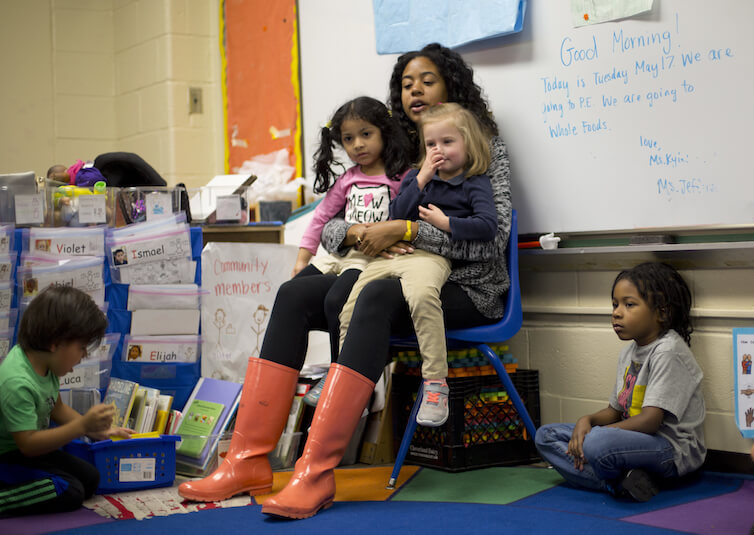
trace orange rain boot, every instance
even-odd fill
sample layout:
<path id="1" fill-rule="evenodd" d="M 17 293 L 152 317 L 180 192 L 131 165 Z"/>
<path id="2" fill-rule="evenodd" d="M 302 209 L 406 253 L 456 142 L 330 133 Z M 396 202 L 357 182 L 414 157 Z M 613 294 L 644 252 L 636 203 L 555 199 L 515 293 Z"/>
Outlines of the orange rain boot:
<path id="1" fill-rule="evenodd" d="M 333 363 L 328 372 L 326 383 L 317 405 L 303 455 L 296 463 L 294 473 L 290 481 L 282 491 L 264 503 L 262 509 L 262 513 L 289 518 L 307 518 L 332 505 L 335 492 L 334 469 L 341 460 L 375 386 L 373 382 L 349 368 Z"/>
<path id="2" fill-rule="evenodd" d="M 209 502 L 223 500 L 247 491 L 250 495 L 269 493 L 272 487 L 272 472 L 267 455 L 276 445 L 282 432 L 288 416 L 299 375 L 298 370 L 258 358 L 249 358 L 247 370 L 237 414 L 236 422 L 228 453 L 220 466 L 210 475 L 200 480 L 183 482 L 177 490 L 182 497 L 197 501 Z"/>

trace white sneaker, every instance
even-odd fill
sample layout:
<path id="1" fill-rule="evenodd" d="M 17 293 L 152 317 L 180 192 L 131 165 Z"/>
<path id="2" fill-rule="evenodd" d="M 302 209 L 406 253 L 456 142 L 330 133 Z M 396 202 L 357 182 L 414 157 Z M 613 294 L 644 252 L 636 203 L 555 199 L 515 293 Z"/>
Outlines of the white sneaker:
<path id="1" fill-rule="evenodd" d="M 448 401 L 449 388 L 445 380 L 429 380 L 424 380 L 423 396 L 420 407 L 416 417 L 417 423 L 424 426 L 433 427 L 437 427 L 443 425 L 447 420 L 449 414 Z"/>

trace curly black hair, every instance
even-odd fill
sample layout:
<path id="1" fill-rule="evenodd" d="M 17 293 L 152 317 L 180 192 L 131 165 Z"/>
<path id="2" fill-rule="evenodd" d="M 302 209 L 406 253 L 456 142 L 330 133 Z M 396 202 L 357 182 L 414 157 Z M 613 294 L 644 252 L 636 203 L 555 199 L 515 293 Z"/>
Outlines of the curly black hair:
<path id="1" fill-rule="evenodd" d="M 620 272 L 614 281 L 611 293 L 613 295 L 616 284 L 622 280 L 628 280 L 636 287 L 642 299 L 646 301 L 652 309 L 659 312 L 662 330 L 661 335 L 665 334 L 669 329 L 675 330 L 685 341 L 690 347 L 690 336 L 693 331 L 690 314 L 692 300 L 691 293 L 688 286 L 676 269 L 666 263 L 654 262 L 645 262 L 627 270 Z"/>
<path id="2" fill-rule="evenodd" d="M 314 169 L 315 175 L 313 189 L 314 193 L 326 193 L 345 169 L 342 163 L 336 161 L 333 151 L 336 143 L 342 146 L 341 135 L 341 128 L 344 121 L 350 119 L 361 119 L 375 126 L 380 130 L 383 146 L 381 155 L 385 168 L 385 175 L 393 180 L 400 180 L 403 172 L 410 167 L 409 141 L 398 123 L 391 115 L 385 104 L 371 97 L 361 96 L 347 102 L 336 111 L 330 122 L 330 126 L 323 127 L 320 132 L 320 144 L 314 155 Z M 334 167 L 340 167 L 339 174 Z"/>
<path id="3" fill-rule="evenodd" d="M 496 122 L 481 89 L 473 80 L 473 71 L 459 54 L 437 43 L 431 43 L 420 50 L 406 53 L 400 56 L 396 62 L 390 80 L 389 106 L 403 129 L 411 139 L 412 161 L 418 160 L 418 134 L 414 122 L 407 116 L 402 104 L 402 81 L 403 73 L 408 63 L 418 57 L 425 57 L 435 64 L 445 83 L 449 102 L 455 102 L 472 112 L 476 116 L 488 136 L 498 135 L 498 127 Z"/>

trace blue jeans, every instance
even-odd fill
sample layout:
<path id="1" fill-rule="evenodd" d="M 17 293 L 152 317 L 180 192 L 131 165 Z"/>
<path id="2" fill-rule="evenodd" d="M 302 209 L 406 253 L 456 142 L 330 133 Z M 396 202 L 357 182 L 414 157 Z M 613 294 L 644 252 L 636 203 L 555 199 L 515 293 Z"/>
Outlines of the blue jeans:
<path id="1" fill-rule="evenodd" d="M 670 442 L 660 436 L 610 427 L 593 427 L 585 437 L 583 444 L 585 462 L 582 471 L 575 467 L 573 459 L 568 453 L 568 446 L 575 424 L 550 424 L 538 428 L 535 438 L 535 444 L 542 458 L 548 462 L 571 484 L 580 487 L 611 492 L 613 488 L 613 483 L 631 469 L 640 468 L 665 478 L 678 476 L 674 461 L 674 451 Z"/>

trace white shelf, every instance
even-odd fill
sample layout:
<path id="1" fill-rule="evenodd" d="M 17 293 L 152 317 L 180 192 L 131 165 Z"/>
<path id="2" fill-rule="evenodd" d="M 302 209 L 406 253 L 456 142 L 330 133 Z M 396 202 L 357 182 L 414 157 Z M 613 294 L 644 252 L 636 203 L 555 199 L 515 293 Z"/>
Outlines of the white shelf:
<path id="1" fill-rule="evenodd" d="M 624 269 L 645 261 L 660 261 L 669 263 L 678 269 L 687 269 L 754 268 L 754 241 L 741 241 L 739 242 L 718 242 L 671 244 L 656 244 L 560 248 L 552 250 L 532 249 L 523 249 L 519 251 L 519 262 L 522 270 L 539 271 L 579 271 Z"/>

